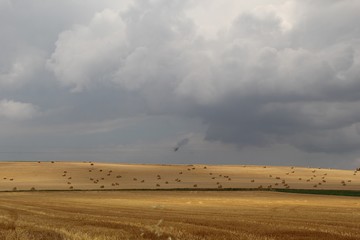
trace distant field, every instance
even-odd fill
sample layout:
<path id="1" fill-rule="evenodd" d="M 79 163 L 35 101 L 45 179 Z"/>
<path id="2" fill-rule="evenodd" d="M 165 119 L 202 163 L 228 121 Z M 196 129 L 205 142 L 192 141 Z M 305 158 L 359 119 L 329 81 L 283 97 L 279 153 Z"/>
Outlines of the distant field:
<path id="1" fill-rule="evenodd" d="M 279 189 L 352 190 L 360 190 L 360 173 L 348 170 L 324 169 L 296 167 L 230 165 L 156 165 L 134 164 L 121 164 L 78 162 L 0 162 L 0 191 L 27 190 L 102 190 L 117 189 L 226 189 L 230 188 Z"/>
<path id="2" fill-rule="evenodd" d="M 359 239 L 360 230 L 360 205 L 359 198 L 349 197 L 296 194 L 285 193 L 250 191 L 237 192 L 197 191 L 101 191 L 81 191 L 73 192 L 66 191 L 62 192 L 6 192 L 0 193 L 0 240 L 92 240 L 139 239 L 226 240 L 248 239 L 253 240 L 282 240 L 317 239 L 336 240 L 343 239 L 352 240 Z"/>

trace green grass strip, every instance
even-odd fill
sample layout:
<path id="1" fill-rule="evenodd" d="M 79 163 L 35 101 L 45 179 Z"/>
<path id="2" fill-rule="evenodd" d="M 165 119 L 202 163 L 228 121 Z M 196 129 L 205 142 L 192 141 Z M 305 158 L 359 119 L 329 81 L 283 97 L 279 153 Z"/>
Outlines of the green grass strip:
<path id="1" fill-rule="evenodd" d="M 310 194 L 327 195 L 346 196 L 353 196 L 360 197 L 360 191 L 352 190 L 329 190 L 321 189 L 323 190 L 317 189 L 273 189 L 273 191 L 280 192 L 293 193 Z"/>

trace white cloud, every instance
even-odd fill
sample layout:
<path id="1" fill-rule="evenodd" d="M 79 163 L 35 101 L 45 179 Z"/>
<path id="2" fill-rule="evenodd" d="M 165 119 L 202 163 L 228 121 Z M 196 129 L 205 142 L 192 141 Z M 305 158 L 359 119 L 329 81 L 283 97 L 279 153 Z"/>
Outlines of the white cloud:
<path id="1" fill-rule="evenodd" d="M 26 120 L 30 119 L 34 117 L 38 114 L 38 107 L 35 106 L 30 103 L 19 102 L 11 100 L 4 99 L 0 101 L 0 120 L 3 119 L 13 121 L 19 121 Z"/>
<path id="2" fill-rule="evenodd" d="M 56 45 L 56 49 L 48 63 L 49 68 L 54 71 L 56 76 L 64 86 L 71 87 L 73 91 L 81 91 L 91 86 L 94 82 L 109 79 L 108 74 L 112 72 L 117 62 L 122 59 L 118 54 L 124 44 L 124 25 L 120 17 L 118 12 L 110 9 L 106 9 L 101 12 L 96 13 L 88 26 L 76 25 L 70 30 L 65 31 L 60 34 Z"/>

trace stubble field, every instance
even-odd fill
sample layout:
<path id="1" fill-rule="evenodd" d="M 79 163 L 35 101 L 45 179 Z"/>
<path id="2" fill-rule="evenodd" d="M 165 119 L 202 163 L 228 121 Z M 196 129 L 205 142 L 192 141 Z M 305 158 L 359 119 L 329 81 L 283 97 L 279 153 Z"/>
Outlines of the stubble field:
<path id="1" fill-rule="evenodd" d="M 0 240 L 102 240 L 125 239 L 164 239 L 168 240 L 233 239 L 265 240 L 280 239 L 324 239 L 328 240 L 349 239 L 360 239 L 360 197 L 352 197 L 285 193 L 270 191 L 275 189 L 346 190 L 360 190 L 360 177 L 357 171 L 292 167 L 256 166 L 171 165 L 144 165 L 66 162 L 5 162 L 0 164 Z M 257 191 L 226 191 L 240 188 L 251 188 Z"/>
<path id="2" fill-rule="evenodd" d="M 309 189 L 315 189 L 360 190 L 360 172 L 347 170 L 308 168 L 292 166 L 259 166 L 237 165 L 203 165 L 197 164 L 183 165 L 127 164 L 80 162 L 0 162 L 0 191 L 27 190 L 82 190 L 157 189 L 211 189 L 244 188 Z"/>
<path id="3" fill-rule="evenodd" d="M 79 240 L 146 239 L 180 239 L 189 240 L 212 239 L 216 240 L 225 239 L 248 239 L 259 240 L 282 239 L 325 239 L 329 240 L 348 239 L 360 239 L 360 198 L 352 197 L 328 196 L 265 192 L 255 191 L 251 192 L 183 191 L 133 191 L 115 192 L 105 191 L 79 192 L 33 192 L 1 193 L 0 198 L 0 239 L 43 240 L 47 239 L 58 240 L 62 239 Z"/>

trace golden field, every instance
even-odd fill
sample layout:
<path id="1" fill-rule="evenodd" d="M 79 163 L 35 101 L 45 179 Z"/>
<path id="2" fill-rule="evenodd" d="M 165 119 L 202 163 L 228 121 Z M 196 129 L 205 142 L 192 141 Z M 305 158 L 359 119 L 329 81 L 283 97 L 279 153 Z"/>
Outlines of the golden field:
<path id="1" fill-rule="evenodd" d="M 191 188 L 195 189 L 204 188 L 279 188 L 302 189 L 327 189 L 360 190 L 360 172 L 348 170 L 325 169 L 296 167 L 256 166 L 234 165 L 168 165 L 122 164 L 79 162 L 0 162 L 0 191 L 25 190 L 69 190 L 126 189 L 158 189 Z"/>
<path id="2" fill-rule="evenodd" d="M 0 162 L 0 240 L 99 240 L 132 239 L 197 240 L 246 239 L 251 240 L 324 239 L 328 240 L 349 239 L 360 239 L 360 197 L 353 197 L 286 193 L 268 191 L 214 191 L 240 188 L 285 189 L 360 190 L 360 175 L 357 171 L 298 167 L 207 165 L 166 165 L 120 164 L 83 162 Z M 156 189 L 170 191 L 148 191 Z"/>
<path id="3" fill-rule="evenodd" d="M 323 239 L 330 240 L 349 239 L 360 239 L 360 202 L 358 197 L 347 197 L 297 194 L 254 191 L 243 192 L 207 191 L 78 191 L 71 192 L 9 192 L 0 194 L 0 239 L 43 240 L 81 240 L 150 239 L 175 239 L 192 240 L 209 239 L 213 240 L 238 239 L 260 240 L 285 239 Z"/>

